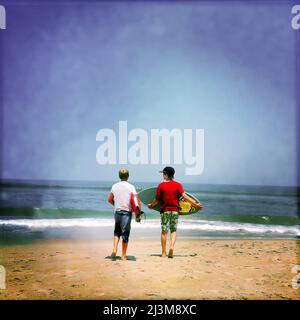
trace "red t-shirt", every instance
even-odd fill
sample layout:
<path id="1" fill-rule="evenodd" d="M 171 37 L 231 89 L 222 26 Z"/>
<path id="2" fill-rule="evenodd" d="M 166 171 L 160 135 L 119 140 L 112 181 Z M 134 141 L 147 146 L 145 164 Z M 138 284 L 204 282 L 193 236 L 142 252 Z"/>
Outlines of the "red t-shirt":
<path id="1" fill-rule="evenodd" d="M 156 198 L 161 204 L 161 212 L 170 211 L 174 211 L 178 212 L 179 210 L 179 199 L 182 194 L 184 191 L 182 186 L 179 182 L 172 180 L 168 180 L 170 181 L 165 181 L 159 184 L 157 189 Z"/>

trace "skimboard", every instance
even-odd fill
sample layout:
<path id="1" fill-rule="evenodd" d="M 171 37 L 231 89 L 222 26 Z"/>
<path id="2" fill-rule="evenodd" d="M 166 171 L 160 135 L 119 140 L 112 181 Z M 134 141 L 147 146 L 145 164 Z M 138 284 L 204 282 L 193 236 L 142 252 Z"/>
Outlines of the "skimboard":
<path id="1" fill-rule="evenodd" d="M 147 205 L 152 202 L 155 197 L 156 197 L 157 187 L 150 187 L 152 188 L 145 189 L 139 192 L 138 195 L 140 200 L 146 205 Z M 179 205 L 180 209 L 179 211 L 179 215 L 186 215 L 193 214 L 199 211 L 199 209 L 194 207 L 190 203 L 186 201 L 181 197 L 179 200 Z M 188 195 L 188 196 L 198 203 L 200 203 L 200 202 L 196 197 L 191 194 L 187 192 L 184 193 Z M 153 209 L 160 212 L 160 204 L 157 204 Z"/>

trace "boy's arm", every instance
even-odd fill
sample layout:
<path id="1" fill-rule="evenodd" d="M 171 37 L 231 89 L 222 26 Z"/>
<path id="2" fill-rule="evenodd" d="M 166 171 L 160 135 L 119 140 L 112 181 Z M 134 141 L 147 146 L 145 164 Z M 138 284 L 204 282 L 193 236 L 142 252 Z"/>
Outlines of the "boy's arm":
<path id="1" fill-rule="evenodd" d="M 135 197 L 135 198 L 137 201 L 139 210 L 142 211 L 142 207 L 141 202 L 137 193 L 136 192 L 136 191 L 132 193 L 133 197 Z"/>
<path id="2" fill-rule="evenodd" d="M 198 203 L 188 196 L 187 194 L 183 192 L 182 195 L 182 196 L 184 199 L 185 200 L 191 204 L 195 207 L 199 209 L 202 209 L 204 206 L 200 203 Z"/>
<path id="3" fill-rule="evenodd" d="M 133 193 L 132 191 L 133 196 L 137 199 L 138 205 L 139 210 L 142 211 L 142 207 L 141 202 L 139 198 L 138 194 L 134 186 L 133 188 Z"/>
<path id="4" fill-rule="evenodd" d="M 139 195 L 136 196 L 137 198 L 139 209 L 141 212 L 142 210 L 141 201 L 140 200 L 138 196 Z"/>
<path id="5" fill-rule="evenodd" d="M 160 202 L 155 198 L 149 205 L 148 203 L 148 208 L 151 209 L 152 209 Z"/>
<path id="6" fill-rule="evenodd" d="M 150 204 L 148 204 L 148 208 L 151 209 L 153 209 L 159 202 L 159 200 L 161 196 L 161 189 L 160 184 L 157 189 L 156 196 Z"/>
<path id="7" fill-rule="evenodd" d="M 112 192 L 111 191 L 108 198 L 108 202 L 113 206 L 114 206 L 114 196 Z"/>

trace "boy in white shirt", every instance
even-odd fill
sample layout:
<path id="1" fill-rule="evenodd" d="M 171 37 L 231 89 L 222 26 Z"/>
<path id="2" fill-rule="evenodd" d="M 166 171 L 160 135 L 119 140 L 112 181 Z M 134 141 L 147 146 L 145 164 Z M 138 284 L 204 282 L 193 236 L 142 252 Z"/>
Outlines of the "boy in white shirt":
<path id="1" fill-rule="evenodd" d="M 120 237 L 122 237 L 122 261 L 127 260 L 126 255 L 131 227 L 132 211 L 131 203 L 130 199 L 132 194 L 137 198 L 137 193 L 135 187 L 127 181 L 129 177 L 129 171 L 126 169 L 121 169 L 119 172 L 119 177 L 121 181 L 114 184 L 112 188 L 108 198 L 108 202 L 114 206 L 115 214 L 115 219 L 114 238 L 113 249 L 111 257 L 115 258 L 116 256 Z M 138 198 L 139 209 L 141 210 L 141 204 Z"/>

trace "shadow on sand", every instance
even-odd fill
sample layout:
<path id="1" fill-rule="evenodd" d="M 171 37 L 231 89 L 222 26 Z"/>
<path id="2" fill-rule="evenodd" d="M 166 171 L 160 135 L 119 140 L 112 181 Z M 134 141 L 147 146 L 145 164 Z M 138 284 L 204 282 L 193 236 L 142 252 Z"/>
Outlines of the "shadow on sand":
<path id="1" fill-rule="evenodd" d="M 113 256 L 106 256 L 105 259 L 110 259 L 108 260 L 114 261 L 121 260 L 121 257 L 119 256 L 111 257 Z M 135 256 L 127 256 L 127 261 L 135 261 L 137 260 Z"/>

